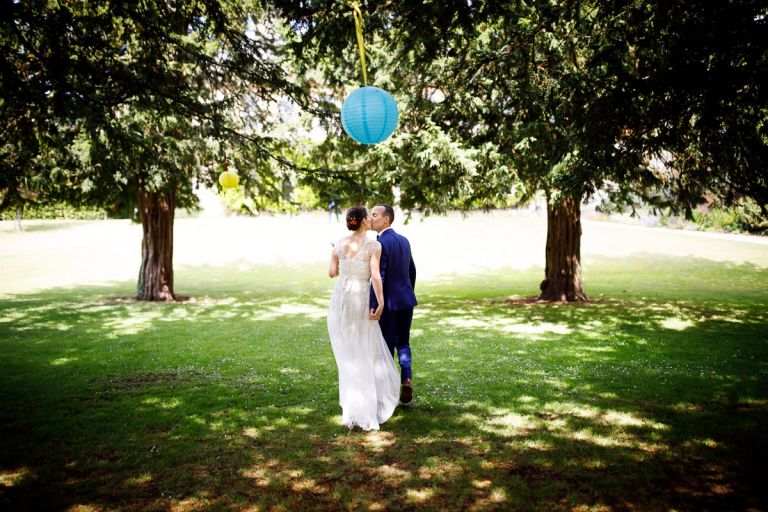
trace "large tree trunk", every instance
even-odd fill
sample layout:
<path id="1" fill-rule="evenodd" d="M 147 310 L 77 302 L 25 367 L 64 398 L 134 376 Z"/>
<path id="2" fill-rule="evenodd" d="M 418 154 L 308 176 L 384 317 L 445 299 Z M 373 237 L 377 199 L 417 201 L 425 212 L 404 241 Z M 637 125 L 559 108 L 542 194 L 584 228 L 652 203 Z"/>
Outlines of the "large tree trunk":
<path id="1" fill-rule="evenodd" d="M 138 194 L 139 208 L 143 230 L 142 249 L 142 258 L 137 287 L 137 299 L 147 301 L 175 301 L 173 286 L 173 231 L 176 191 L 174 190 L 159 193 L 140 190 Z"/>
<path id="2" fill-rule="evenodd" d="M 547 193 L 547 211 L 548 223 L 547 232 L 545 278 L 540 285 L 541 293 L 538 300 L 551 301 L 564 301 L 571 302 L 588 300 L 582 288 L 580 257 L 581 224 L 580 219 L 580 198 L 562 195 L 554 202 Z"/>

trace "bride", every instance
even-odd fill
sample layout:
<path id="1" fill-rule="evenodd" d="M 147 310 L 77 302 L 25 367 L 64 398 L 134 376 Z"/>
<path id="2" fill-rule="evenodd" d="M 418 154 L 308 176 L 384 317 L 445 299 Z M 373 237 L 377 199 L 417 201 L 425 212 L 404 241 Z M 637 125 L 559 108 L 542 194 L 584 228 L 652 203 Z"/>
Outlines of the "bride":
<path id="1" fill-rule="evenodd" d="M 356 206 L 349 209 L 346 215 L 347 228 L 353 233 L 338 242 L 332 251 L 329 272 L 330 278 L 339 277 L 332 294 L 327 320 L 329 335 L 338 370 L 340 404 L 342 408 L 342 422 L 350 429 L 356 425 L 365 430 L 378 430 L 380 425 L 391 417 L 399 401 L 400 381 L 392 355 L 389 351 L 377 321 L 381 315 L 384 303 L 382 282 L 379 270 L 381 244 L 377 241 L 366 239 L 366 233 L 370 228 L 370 219 L 365 206 Z M 371 283 L 379 306 L 375 311 L 368 308 Z"/>

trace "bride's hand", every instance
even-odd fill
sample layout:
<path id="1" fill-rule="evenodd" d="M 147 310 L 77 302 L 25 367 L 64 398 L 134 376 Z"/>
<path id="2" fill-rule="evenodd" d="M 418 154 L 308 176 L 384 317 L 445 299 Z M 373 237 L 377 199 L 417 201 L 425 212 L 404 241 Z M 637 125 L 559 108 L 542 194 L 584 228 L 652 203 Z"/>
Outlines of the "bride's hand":
<path id="1" fill-rule="evenodd" d="M 369 319 L 372 320 L 379 320 L 383 311 L 383 305 L 379 305 L 374 312 L 373 308 L 370 310 Z"/>

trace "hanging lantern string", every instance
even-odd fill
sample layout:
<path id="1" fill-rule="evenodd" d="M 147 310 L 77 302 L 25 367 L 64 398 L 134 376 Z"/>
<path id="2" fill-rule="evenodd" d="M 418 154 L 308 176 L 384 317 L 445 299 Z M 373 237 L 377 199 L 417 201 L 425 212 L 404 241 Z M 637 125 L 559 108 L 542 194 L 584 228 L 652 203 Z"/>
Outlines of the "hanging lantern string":
<path id="1" fill-rule="evenodd" d="M 362 29 L 363 20 L 361 11 L 357 2 L 355 2 L 350 4 L 353 10 L 354 21 L 355 20 L 357 40 L 361 58 L 362 71 L 363 73 L 364 85 L 367 86 L 367 75 L 365 51 Z"/>

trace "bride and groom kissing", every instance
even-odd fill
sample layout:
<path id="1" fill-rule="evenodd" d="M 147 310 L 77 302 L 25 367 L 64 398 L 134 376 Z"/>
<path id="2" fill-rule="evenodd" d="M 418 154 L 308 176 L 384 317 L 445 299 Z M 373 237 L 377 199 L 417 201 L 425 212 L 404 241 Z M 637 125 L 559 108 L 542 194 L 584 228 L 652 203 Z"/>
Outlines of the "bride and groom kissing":
<path id="1" fill-rule="evenodd" d="M 338 370 L 339 394 L 343 424 L 351 429 L 356 425 L 365 430 L 378 430 L 380 425 L 390 418 L 398 404 L 410 404 L 413 399 L 410 340 L 410 330 L 416 298 L 414 291 L 416 272 L 408 240 L 391 229 L 395 216 L 393 208 L 387 205 L 378 205 L 371 208 L 370 216 L 365 206 L 354 206 L 346 212 L 346 226 L 352 233 L 337 242 L 332 252 L 328 274 L 332 278 L 338 277 L 331 298 L 327 321 L 330 340 Z M 371 229 L 378 233 L 377 240 L 369 240 L 365 234 Z M 393 359 L 396 352 L 401 370 L 399 376 Z"/>

